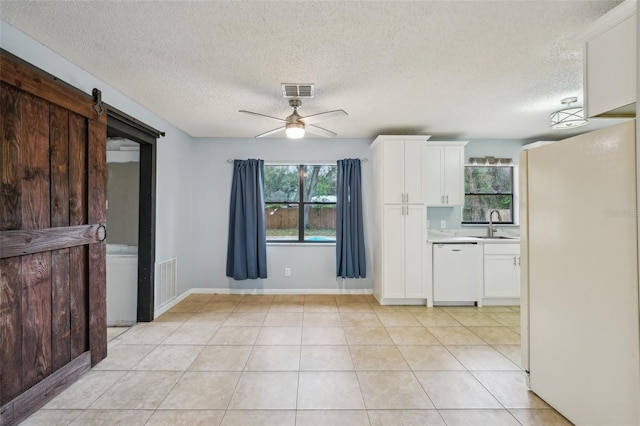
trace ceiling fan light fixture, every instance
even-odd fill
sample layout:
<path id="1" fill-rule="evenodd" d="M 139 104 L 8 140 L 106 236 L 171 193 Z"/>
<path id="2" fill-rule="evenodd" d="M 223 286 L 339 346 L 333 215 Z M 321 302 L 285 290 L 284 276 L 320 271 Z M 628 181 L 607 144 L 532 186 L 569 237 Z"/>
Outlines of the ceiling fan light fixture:
<path id="1" fill-rule="evenodd" d="M 300 123 L 287 123 L 285 132 L 287 137 L 293 139 L 299 139 L 305 136 L 305 131 L 304 124 Z"/>
<path id="2" fill-rule="evenodd" d="M 577 101 L 576 97 L 562 99 L 561 103 L 569 107 L 558 111 L 551 114 L 551 129 L 568 129 L 582 126 L 587 124 L 588 121 L 584 118 L 584 110 L 580 107 L 570 107 L 572 103 Z"/>

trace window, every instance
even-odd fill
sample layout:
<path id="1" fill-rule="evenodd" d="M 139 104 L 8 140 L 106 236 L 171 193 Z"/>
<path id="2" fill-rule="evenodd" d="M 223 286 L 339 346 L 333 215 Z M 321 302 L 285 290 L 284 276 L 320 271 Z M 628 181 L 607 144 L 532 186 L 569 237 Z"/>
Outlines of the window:
<path id="1" fill-rule="evenodd" d="M 265 165 L 265 213 L 268 242 L 335 242 L 336 236 L 337 165 Z"/>
<path id="2" fill-rule="evenodd" d="M 465 203 L 463 209 L 462 223 L 473 224 L 485 224 L 489 222 L 489 215 L 492 210 L 496 210 L 501 214 L 499 219 L 495 213 L 492 219 L 494 223 L 513 224 L 513 166 L 465 166 Z"/>

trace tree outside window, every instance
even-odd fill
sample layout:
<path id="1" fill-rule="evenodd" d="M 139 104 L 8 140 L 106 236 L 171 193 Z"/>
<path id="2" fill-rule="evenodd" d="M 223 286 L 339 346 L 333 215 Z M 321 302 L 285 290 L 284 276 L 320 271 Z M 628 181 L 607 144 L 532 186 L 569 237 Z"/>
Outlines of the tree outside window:
<path id="1" fill-rule="evenodd" d="M 463 209 L 463 223 L 472 224 L 487 224 L 489 220 L 489 215 L 492 210 L 498 210 L 502 219 L 498 221 L 497 214 L 493 216 L 494 223 L 513 224 L 513 166 L 465 166 L 465 203 Z"/>
<path id="2" fill-rule="evenodd" d="M 337 167 L 333 165 L 265 165 L 265 212 L 267 232 L 267 240 L 273 242 L 295 241 L 300 242 L 335 242 L 336 232 Z"/>

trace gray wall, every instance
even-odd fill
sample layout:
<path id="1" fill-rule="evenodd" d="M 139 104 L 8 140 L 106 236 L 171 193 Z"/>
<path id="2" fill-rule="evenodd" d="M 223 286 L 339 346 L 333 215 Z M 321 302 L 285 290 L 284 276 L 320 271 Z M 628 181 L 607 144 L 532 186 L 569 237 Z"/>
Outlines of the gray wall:
<path id="1" fill-rule="evenodd" d="M 139 193 L 139 163 L 135 162 L 127 162 L 125 163 L 107 163 L 107 170 L 108 175 L 107 182 L 107 193 L 108 207 L 107 211 L 108 237 L 107 242 L 110 244 L 122 244 L 132 246 L 138 246 Z"/>
<path id="2" fill-rule="evenodd" d="M 372 289 L 373 205 L 372 166 L 372 152 L 369 147 L 371 139 L 306 139 L 298 140 L 269 138 L 263 139 L 194 139 L 192 168 L 194 175 L 192 189 L 194 194 L 191 218 L 194 230 L 192 241 L 194 270 L 192 288 L 221 288 L 226 289 L 302 291 L 309 290 L 330 291 Z M 293 245 L 271 244 L 267 247 L 268 279 L 239 281 L 225 277 L 230 192 L 232 179 L 232 165 L 227 163 L 226 159 L 242 159 L 257 158 L 270 162 L 332 162 L 344 158 L 369 158 L 367 162 L 362 164 L 363 200 L 368 271 L 366 279 L 337 280 L 335 274 L 335 245 Z M 283 276 L 286 266 L 293 271 L 290 277 Z"/>

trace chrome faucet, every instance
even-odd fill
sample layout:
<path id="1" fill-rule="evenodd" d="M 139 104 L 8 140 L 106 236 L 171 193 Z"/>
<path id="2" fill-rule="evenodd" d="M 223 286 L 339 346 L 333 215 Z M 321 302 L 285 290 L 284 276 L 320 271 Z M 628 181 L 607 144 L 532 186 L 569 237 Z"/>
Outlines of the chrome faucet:
<path id="1" fill-rule="evenodd" d="M 492 220 L 493 213 L 496 213 L 498 216 L 498 221 L 501 222 L 502 220 L 500 213 L 498 210 L 492 210 L 489 215 L 489 224 L 488 235 L 489 237 L 493 237 L 495 232 L 497 231 L 497 227 L 494 226 Z"/>

